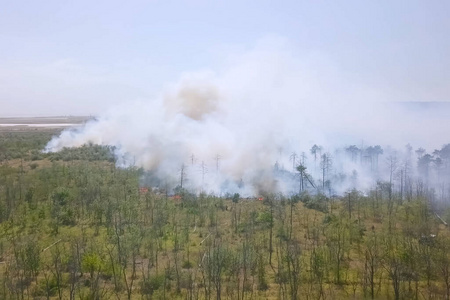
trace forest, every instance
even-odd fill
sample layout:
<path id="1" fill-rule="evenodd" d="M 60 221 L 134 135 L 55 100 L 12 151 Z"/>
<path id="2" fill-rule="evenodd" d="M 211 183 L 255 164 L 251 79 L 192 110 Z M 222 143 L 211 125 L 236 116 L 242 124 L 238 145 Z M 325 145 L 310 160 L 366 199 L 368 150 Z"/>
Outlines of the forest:
<path id="1" fill-rule="evenodd" d="M 65 148 L 58 152 L 46 153 L 41 151 L 56 132 L 0 132 L 0 299 L 337 299 L 450 299 L 450 213 L 446 183 L 450 145 L 429 154 L 419 147 L 416 158 L 406 163 L 375 146 L 361 150 L 355 146 L 348 146 L 341 154 L 375 172 L 379 167 L 387 170 L 387 177 L 378 180 L 365 191 L 349 184 L 345 191 L 337 192 L 341 175 L 332 172 L 331 158 L 340 154 L 318 154 L 319 146 L 311 147 L 311 159 L 317 158 L 319 179 L 314 179 L 299 157 L 292 156 L 292 172 L 274 167 L 279 176 L 295 178 L 297 192 L 288 194 L 262 189 L 253 197 L 244 197 L 237 193 L 212 194 L 183 187 L 183 169 L 177 176 L 182 184 L 170 188 L 162 186 L 156 189 L 146 184 L 146 171 L 135 166 L 118 167 L 112 147 L 90 144 L 77 148 Z M 415 172 L 425 175 L 419 178 L 411 175 Z"/>

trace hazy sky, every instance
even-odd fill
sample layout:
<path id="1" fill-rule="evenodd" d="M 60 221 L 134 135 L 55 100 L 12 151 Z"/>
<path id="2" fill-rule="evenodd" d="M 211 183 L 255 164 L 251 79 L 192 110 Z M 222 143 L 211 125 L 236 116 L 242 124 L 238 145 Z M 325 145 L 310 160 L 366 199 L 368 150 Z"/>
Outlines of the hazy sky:
<path id="1" fill-rule="evenodd" d="M 379 91 L 383 101 L 450 101 L 450 1 L 233 1 L 83 1 L 14 1 L 2 0 L 0 6 L 0 116 L 23 115 L 97 114 L 113 104 L 140 99 L 153 99 L 168 83 L 177 81 L 183 72 L 201 70 L 221 71 L 234 56 L 250 51 L 263 41 L 280 40 L 289 45 L 290 54 L 304 61 L 311 57 L 319 57 L 330 64 L 332 70 L 356 86 L 365 86 L 364 90 Z"/>

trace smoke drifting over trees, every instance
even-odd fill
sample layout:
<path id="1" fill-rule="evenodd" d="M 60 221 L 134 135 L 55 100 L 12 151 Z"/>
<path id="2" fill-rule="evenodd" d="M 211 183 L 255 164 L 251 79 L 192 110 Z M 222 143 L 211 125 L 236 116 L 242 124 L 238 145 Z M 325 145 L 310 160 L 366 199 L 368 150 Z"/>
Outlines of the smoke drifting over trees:
<path id="1" fill-rule="evenodd" d="M 169 85 L 158 98 L 109 108 L 94 121 L 87 123 L 83 128 L 66 130 L 47 145 L 46 151 L 58 151 L 66 147 L 78 147 L 87 143 L 114 146 L 118 165 L 142 167 L 147 171 L 146 184 L 174 188 L 180 183 L 180 169 L 184 188 L 221 194 L 238 192 L 242 195 L 254 195 L 265 189 L 287 193 L 298 193 L 300 181 L 302 190 L 312 189 L 314 180 L 316 187 L 331 195 L 355 187 L 363 190 L 374 185 L 379 180 L 389 182 L 406 194 L 408 184 L 420 177 L 425 183 L 431 178 L 438 178 L 437 183 L 448 181 L 449 168 L 448 139 L 447 114 L 420 114 L 419 110 L 397 103 L 391 98 L 363 85 L 323 57 L 311 55 L 302 58 L 294 57 L 286 44 L 275 48 L 262 43 L 251 51 L 232 58 L 227 66 L 217 71 L 204 71 L 184 74 L 176 84 Z M 424 153 L 413 152 L 420 147 L 427 149 Z M 300 175 L 296 168 L 299 164 L 303 167 Z M 293 162 L 292 153 L 304 153 L 295 157 Z M 405 147 L 409 142 L 414 150 Z"/>

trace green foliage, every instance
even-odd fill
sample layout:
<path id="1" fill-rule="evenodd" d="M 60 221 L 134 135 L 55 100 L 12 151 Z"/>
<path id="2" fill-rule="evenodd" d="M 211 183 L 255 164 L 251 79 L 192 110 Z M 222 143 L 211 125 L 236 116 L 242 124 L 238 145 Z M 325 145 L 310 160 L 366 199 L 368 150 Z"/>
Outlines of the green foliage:
<path id="1" fill-rule="evenodd" d="M 232 202 L 234 203 L 238 203 L 240 197 L 239 193 L 235 193 L 232 198 Z"/>
<path id="2" fill-rule="evenodd" d="M 94 277 L 94 273 L 99 271 L 103 269 L 103 263 L 98 253 L 87 253 L 83 255 L 81 264 L 82 270 L 82 271 L 87 272 L 91 275 L 91 278 Z"/>
<path id="3" fill-rule="evenodd" d="M 113 147 L 97 145 L 88 144 L 77 148 L 64 148 L 58 152 L 48 154 L 48 158 L 53 161 L 91 161 L 89 162 L 98 161 L 104 161 L 115 162 L 114 152 L 113 154 L 114 149 Z"/>
<path id="4" fill-rule="evenodd" d="M 141 282 L 141 292 L 145 295 L 151 295 L 156 291 L 163 287 L 165 279 L 165 274 L 160 274 L 162 275 L 151 275 L 148 279 Z"/>
<path id="5" fill-rule="evenodd" d="M 450 232 L 433 211 L 438 211 L 443 220 L 450 219 L 450 210 L 444 203 L 437 210 L 425 192 L 401 202 L 394 194 L 389 197 L 390 186 L 381 181 L 366 197 L 355 190 L 340 198 L 334 198 L 332 203 L 325 195 L 302 193 L 285 199 L 282 195 L 266 194 L 263 201 L 241 199 L 239 194 L 229 195 L 227 199 L 205 194 L 198 195 L 186 189 L 177 189 L 180 198 L 169 198 L 165 192 L 151 191 L 142 194 L 139 189 L 142 170 L 134 168 L 119 169 L 111 162 L 113 149 L 89 145 L 52 154 L 40 153 L 46 139 L 39 135 L 35 137 L 23 135 L 6 135 L 1 142 L 3 163 L 0 167 L 0 299 L 7 299 L 151 299 L 279 299 L 340 299 L 344 298 L 367 299 L 423 299 L 444 299 L 450 297 Z"/>
<path id="6" fill-rule="evenodd" d="M 325 213 L 329 212 L 328 211 L 328 204 L 329 200 L 325 195 L 320 193 L 316 195 L 312 196 L 307 193 L 305 193 L 301 195 L 300 200 L 307 208 L 316 210 Z"/>
<path id="7" fill-rule="evenodd" d="M 51 214 L 53 219 L 54 228 L 54 232 L 57 233 L 60 225 L 72 226 L 76 224 L 75 212 L 74 211 L 71 195 L 68 189 L 60 187 L 60 188 L 55 189 L 51 196 L 52 202 Z"/>
<path id="8" fill-rule="evenodd" d="M 193 263 L 189 261 L 184 261 L 182 267 L 182 268 L 187 269 L 191 269 L 193 267 Z"/>
<path id="9" fill-rule="evenodd" d="M 39 280 L 34 292 L 34 296 L 41 296 L 39 297 L 47 296 L 51 297 L 57 295 L 58 286 L 58 282 L 56 277 L 54 276 L 50 276 L 50 278 L 46 278 Z"/>
<path id="10" fill-rule="evenodd" d="M 34 160 L 42 159 L 47 156 L 39 151 L 44 148 L 46 144 L 53 134 L 52 132 L 14 132 L 16 133 L 6 132 L 7 133 L 0 132 L 0 162 L 3 161 L 15 159 Z"/>
<path id="11" fill-rule="evenodd" d="M 273 219 L 271 213 L 267 211 L 263 211 L 259 213 L 257 219 L 256 218 L 257 223 L 260 223 L 265 225 L 268 226 L 272 223 Z"/>

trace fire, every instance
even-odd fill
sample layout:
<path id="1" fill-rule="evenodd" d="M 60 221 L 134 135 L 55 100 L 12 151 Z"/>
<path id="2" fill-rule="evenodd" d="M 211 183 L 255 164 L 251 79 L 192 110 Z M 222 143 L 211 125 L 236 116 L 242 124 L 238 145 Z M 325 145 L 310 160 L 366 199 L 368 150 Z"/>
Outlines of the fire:
<path id="1" fill-rule="evenodd" d="M 140 194 L 144 194 L 148 193 L 149 189 L 145 187 L 140 187 L 139 190 Z"/>

